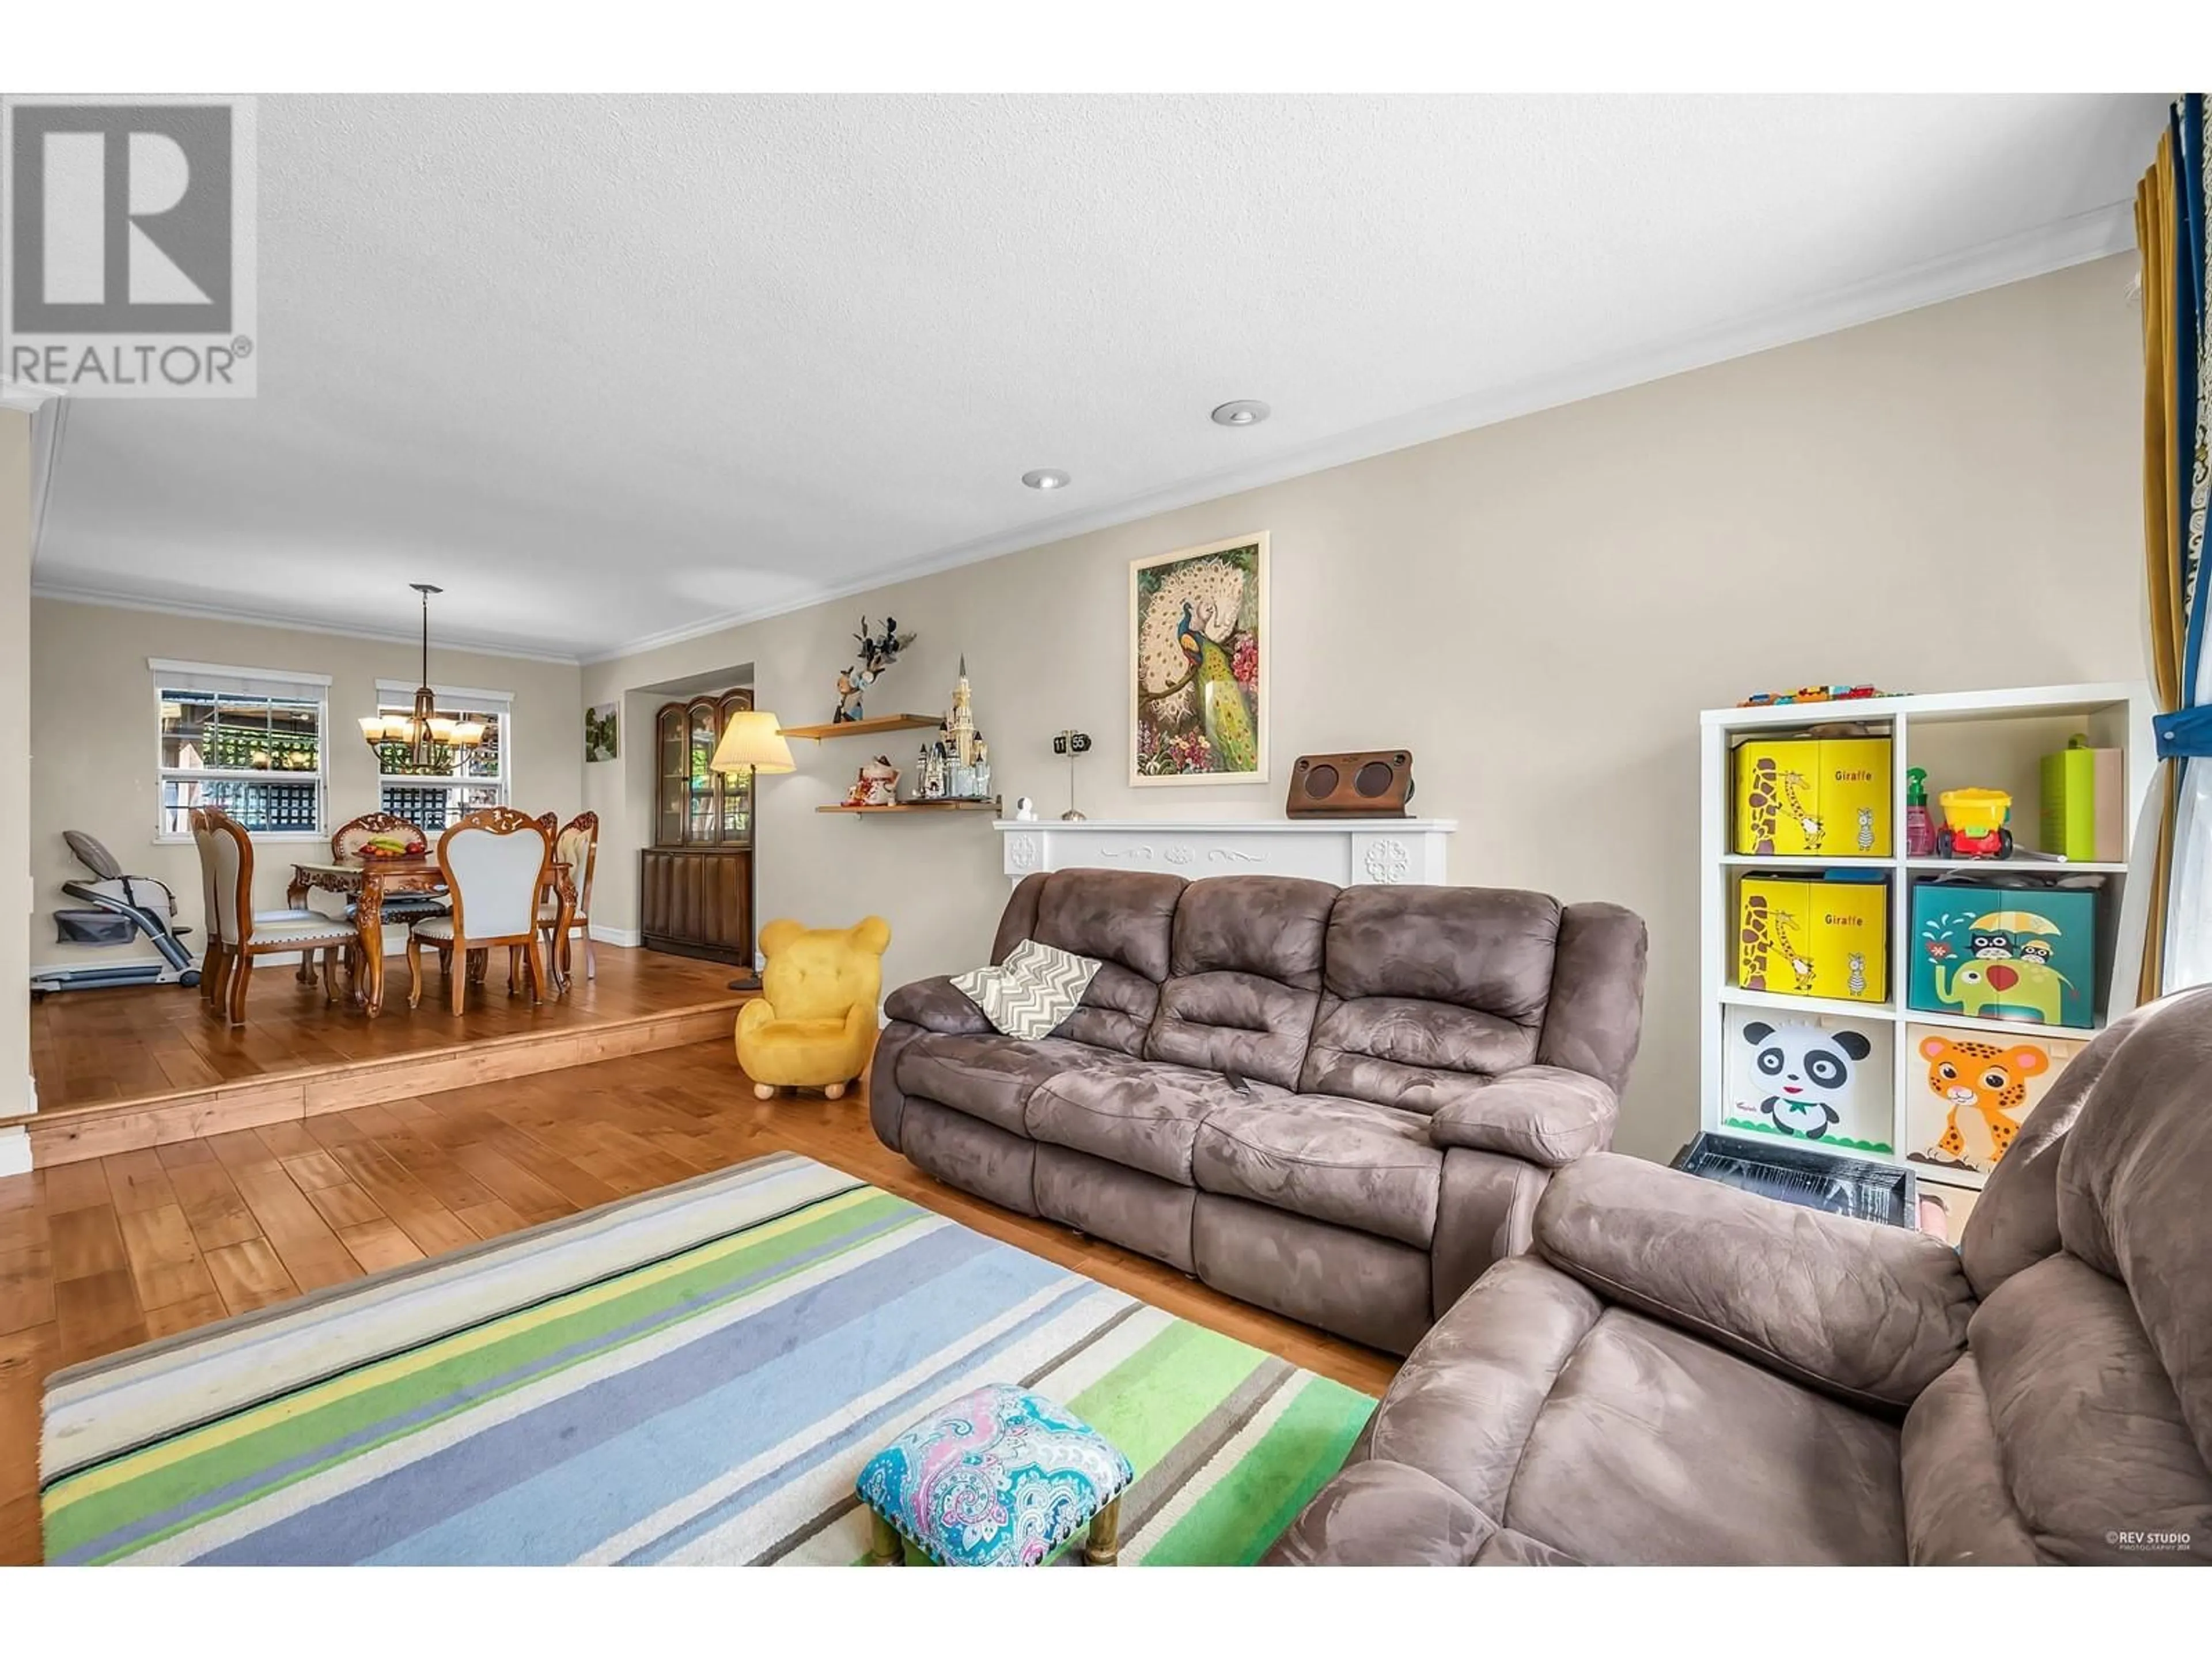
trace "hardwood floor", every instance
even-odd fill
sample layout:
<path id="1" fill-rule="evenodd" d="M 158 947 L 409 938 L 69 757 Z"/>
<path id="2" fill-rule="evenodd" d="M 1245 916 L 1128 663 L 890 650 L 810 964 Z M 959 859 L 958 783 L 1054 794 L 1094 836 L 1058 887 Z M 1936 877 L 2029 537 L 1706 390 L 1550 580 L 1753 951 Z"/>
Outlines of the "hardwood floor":
<path id="1" fill-rule="evenodd" d="M 40 1385 L 52 1370 L 282 1299 L 779 1150 L 798 1151 L 1167 1310 L 1370 1393 L 1379 1393 L 1397 1367 L 1394 1359 L 1227 1298 L 1162 1265 L 1048 1223 L 1010 1214 L 928 1178 L 874 1139 L 863 1093 L 833 1103 L 812 1096 L 756 1101 L 725 1039 L 40 1169 L 0 1182 L 0 1564 L 39 1560 L 37 1455 Z"/>
<path id="2" fill-rule="evenodd" d="M 433 965 L 422 1006 L 406 1007 L 404 966 L 397 967 L 398 994 L 388 993 L 384 1013 L 373 1021 L 348 1003 L 327 1004 L 319 986 L 300 985 L 283 958 L 255 975 L 245 1025 L 234 1027 L 204 1013 L 197 990 L 167 987 L 69 992 L 34 1000 L 31 1016 L 32 1060 L 42 1116 L 81 1107 L 155 1099 L 228 1085 L 427 1054 L 513 1036 L 542 1037 L 702 1004 L 741 1000 L 727 986 L 732 972 L 726 965 L 606 945 L 597 945 L 598 976 L 583 979 L 579 941 L 576 976 L 568 995 L 538 1005 L 506 993 L 504 963 L 494 961 L 485 985 L 471 990 L 465 1015 L 457 1020 L 434 1000 L 441 981 Z"/>

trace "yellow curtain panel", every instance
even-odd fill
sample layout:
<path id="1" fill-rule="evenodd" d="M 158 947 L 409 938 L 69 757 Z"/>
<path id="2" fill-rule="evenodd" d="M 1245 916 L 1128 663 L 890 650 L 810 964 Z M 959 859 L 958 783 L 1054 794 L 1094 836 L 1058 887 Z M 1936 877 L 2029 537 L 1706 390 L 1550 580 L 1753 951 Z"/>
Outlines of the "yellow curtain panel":
<path id="1" fill-rule="evenodd" d="M 2177 418 L 2178 379 L 2172 320 L 2177 206 L 2172 135 L 2161 134 L 2154 165 L 2138 185 L 2136 223 L 2142 266 L 2142 313 L 2145 355 L 2144 438 L 2144 508 L 2151 665 L 2154 692 L 2161 712 L 2181 707 L 2181 668 L 2186 626 L 2185 603 L 2179 579 Z M 2137 998 L 2148 1002 L 2161 990 L 2165 953 L 2165 925 L 2172 860 L 2172 836 L 2179 798 L 2179 765 L 2168 761 L 2160 767 L 2158 823 Z"/>

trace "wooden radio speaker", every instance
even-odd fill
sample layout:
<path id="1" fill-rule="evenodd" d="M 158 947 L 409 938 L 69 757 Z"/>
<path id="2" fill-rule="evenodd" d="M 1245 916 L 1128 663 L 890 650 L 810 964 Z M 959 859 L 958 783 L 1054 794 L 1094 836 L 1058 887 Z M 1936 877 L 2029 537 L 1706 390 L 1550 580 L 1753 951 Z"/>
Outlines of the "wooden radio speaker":
<path id="1" fill-rule="evenodd" d="M 1414 789 L 1409 750 L 1386 750 L 1298 757 L 1293 768 L 1285 811 L 1288 817 L 1407 817 Z"/>

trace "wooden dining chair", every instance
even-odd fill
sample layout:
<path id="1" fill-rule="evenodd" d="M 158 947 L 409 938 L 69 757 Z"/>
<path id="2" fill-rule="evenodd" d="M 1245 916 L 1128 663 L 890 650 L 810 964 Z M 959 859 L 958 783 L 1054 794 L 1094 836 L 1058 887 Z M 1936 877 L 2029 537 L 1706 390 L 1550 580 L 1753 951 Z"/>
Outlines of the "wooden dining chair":
<path id="1" fill-rule="evenodd" d="M 449 915 L 419 919 L 409 931 L 410 1008 L 419 1005 L 422 987 L 421 946 L 427 940 L 438 949 L 444 967 L 451 1012 L 463 1013 L 470 976 L 465 964 L 471 953 L 501 945 L 522 949 L 533 1000 L 545 1000 L 546 969 L 537 921 L 539 901 L 552 865 L 552 842 L 541 823 L 515 809 L 501 807 L 471 811 L 444 832 L 437 845 L 437 856 L 452 899 Z"/>
<path id="2" fill-rule="evenodd" d="M 574 906 L 569 932 L 582 931 L 586 978 L 596 978 L 595 951 L 589 931 L 589 906 L 595 866 L 599 819 L 594 811 L 582 811 L 560 830 L 555 842 L 555 859 L 565 866 L 574 893 Z M 559 933 L 558 898 L 542 899 L 538 917 L 563 978 L 568 977 L 571 965 L 570 937 Z"/>
<path id="3" fill-rule="evenodd" d="M 243 1024 L 247 989 L 256 959 L 267 956 L 299 954 L 306 964 L 319 955 L 326 1002 L 337 1000 L 336 972 L 338 958 L 357 941 L 357 932 L 350 921 L 300 911 L 255 912 L 252 907 L 254 853 L 250 835 L 237 821 L 216 808 L 193 809 L 190 822 L 200 854 L 209 902 L 209 956 L 214 959 L 203 964 L 204 996 L 234 1025 Z"/>
<path id="4" fill-rule="evenodd" d="M 227 816 L 217 808 L 195 807 L 188 811 L 188 824 L 194 839 L 203 880 L 203 948 L 199 987 L 202 1001 L 221 1007 L 226 981 L 228 955 L 218 920 L 217 876 L 212 842 L 201 835 L 213 817 Z M 281 908 L 253 912 L 254 924 L 263 927 L 276 922 L 322 920 L 321 914 L 307 908 Z M 302 951 L 300 977 L 311 981 L 323 953 Z"/>
<path id="5" fill-rule="evenodd" d="M 332 859 L 342 860 L 358 857 L 368 842 L 376 837 L 396 837 L 404 842 L 410 854 L 426 854 L 429 850 L 429 839 L 419 825 L 395 815 L 380 811 L 360 815 L 340 826 L 331 836 Z M 444 894 L 403 892 L 386 895 L 380 911 L 386 924 L 404 927 L 419 916 L 445 914 L 450 902 Z M 348 897 L 347 914 L 351 917 L 357 915 L 358 899 Z M 347 963 L 349 972 L 356 964 L 350 956 Z"/>

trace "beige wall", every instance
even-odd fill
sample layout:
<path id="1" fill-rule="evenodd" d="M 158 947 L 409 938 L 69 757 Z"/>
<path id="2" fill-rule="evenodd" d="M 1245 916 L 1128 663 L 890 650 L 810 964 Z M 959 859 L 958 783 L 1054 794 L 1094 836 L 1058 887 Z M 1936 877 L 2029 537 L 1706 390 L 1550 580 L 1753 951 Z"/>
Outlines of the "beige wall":
<path id="1" fill-rule="evenodd" d="M 27 969 L 32 929 L 25 878 L 28 860 L 28 738 L 24 721 L 0 720 L 0 1117 L 27 1108 L 29 1093 Z M 30 416 L 15 410 L 0 410 L 0 708 L 22 708 L 28 701 L 30 617 L 31 510 Z M 0 1147 L 0 1168 L 8 1167 L 8 1152 Z"/>
<path id="2" fill-rule="evenodd" d="M 1646 1035 L 1620 1132 L 1624 1150 L 1666 1157 L 1697 1124 L 1697 713 L 1758 689 L 1839 680 L 1925 690 L 2138 676 L 2139 316 L 2124 295 L 2131 262 L 2115 258 L 1285 483 L 584 670 L 588 702 L 731 663 L 753 663 L 762 703 L 794 723 L 826 719 L 860 613 L 894 612 L 921 641 L 870 696 L 873 712 L 939 708 L 963 650 L 1002 792 L 1056 814 L 1066 798 L 1049 733 L 1074 724 L 1099 739 L 1081 768 L 1082 804 L 1093 817 L 1278 816 L 1287 763 L 1297 752 L 1405 744 L 1415 753 L 1422 813 L 1459 819 L 1452 879 L 1624 902 L 1649 919 L 1653 943 Z M 1264 787 L 1129 790 L 1123 705 L 1127 561 L 1261 528 L 1273 532 L 1273 781 Z M 762 781 L 760 909 L 829 923 L 879 911 L 895 927 L 887 982 L 973 964 L 983 956 L 1005 893 L 997 837 L 980 814 L 860 820 L 812 812 L 840 794 L 865 744 L 799 745 L 799 774 Z M 607 817 L 596 915 L 604 925 L 635 927 L 635 848 L 648 830 L 616 764 L 586 768 L 586 803 Z M 647 739 L 632 716 L 626 760 Z"/>
<path id="3" fill-rule="evenodd" d="M 59 884 L 81 873 L 61 837 L 64 829 L 83 829 L 104 842 L 127 870 L 167 881 L 179 895 L 182 921 L 202 928 L 199 875 L 191 846 L 155 842 L 155 715 L 149 658 L 331 674 L 328 821 L 331 826 L 379 806 L 374 756 L 358 738 L 356 719 L 374 711 L 380 678 L 414 684 L 421 673 L 420 649 L 400 644 L 42 599 L 33 601 L 30 707 L 36 750 L 30 766 L 31 862 L 40 914 L 31 953 L 37 964 L 118 963 L 135 952 L 57 945 L 47 912 L 70 902 Z M 579 670 L 569 665 L 438 649 L 434 630 L 430 671 L 440 684 L 514 693 L 512 802 L 532 812 L 579 811 L 582 762 Z M 281 905 L 292 858 L 310 850 L 283 839 L 262 839 L 257 846 L 257 907 Z"/>

